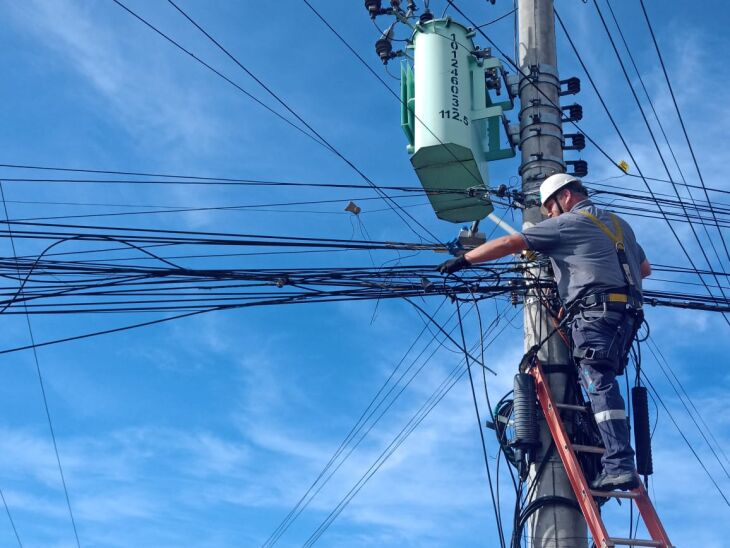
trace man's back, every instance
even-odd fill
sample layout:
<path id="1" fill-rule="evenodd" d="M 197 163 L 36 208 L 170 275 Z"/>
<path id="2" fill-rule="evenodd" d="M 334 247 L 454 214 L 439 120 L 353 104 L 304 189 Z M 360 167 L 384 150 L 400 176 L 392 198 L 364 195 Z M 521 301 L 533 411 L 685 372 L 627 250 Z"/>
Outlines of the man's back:
<path id="1" fill-rule="evenodd" d="M 523 236 L 529 248 L 547 255 L 551 258 L 555 272 L 555 277 L 561 297 L 568 304 L 587 295 L 605 293 L 612 290 L 625 289 L 627 285 L 617 254 L 615 243 L 599 226 L 591 216 L 601 222 L 610 232 L 615 232 L 614 217 L 620 224 L 627 260 L 636 289 L 641 292 L 641 280 L 640 265 L 646 258 L 643 250 L 639 245 L 629 224 L 616 216 L 603 210 L 596 208 L 590 200 L 584 200 L 574 206 L 571 210 L 559 216 L 548 219 L 524 231 Z"/>

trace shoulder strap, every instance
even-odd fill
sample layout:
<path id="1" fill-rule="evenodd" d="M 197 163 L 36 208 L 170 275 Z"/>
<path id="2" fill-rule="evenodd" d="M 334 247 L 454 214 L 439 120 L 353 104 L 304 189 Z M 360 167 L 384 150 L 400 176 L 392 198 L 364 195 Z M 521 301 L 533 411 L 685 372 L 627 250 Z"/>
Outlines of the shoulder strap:
<path id="1" fill-rule="evenodd" d="M 615 231 L 611 231 L 607 225 L 590 212 L 583 210 L 578 210 L 577 213 L 591 220 L 605 235 L 609 237 L 614 244 L 616 249 L 617 255 L 621 269 L 629 290 L 635 290 L 635 283 L 629 267 L 628 260 L 626 256 L 623 235 L 623 230 L 619 220 L 615 214 L 609 213 Z"/>
<path id="2" fill-rule="evenodd" d="M 623 231 L 620 223 L 616 215 L 610 213 L 612 221 L 614 227 L 614 231 L 611 231 L 608 226 L 594 215 L 587 211 L 583 210 L 578 210 L 577 213 L 589 219 L 616 244 L 620 244 L 623 245 Z"/>

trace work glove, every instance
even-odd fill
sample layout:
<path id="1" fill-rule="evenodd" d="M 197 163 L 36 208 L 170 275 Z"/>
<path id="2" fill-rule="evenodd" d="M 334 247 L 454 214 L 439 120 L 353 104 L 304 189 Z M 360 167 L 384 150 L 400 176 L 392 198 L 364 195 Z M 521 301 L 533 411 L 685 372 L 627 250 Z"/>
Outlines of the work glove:
<path id="1" fill-rule="evenodd" d="M 438 272 L 442 274 L 452 274 L 461 270 L 472 266 L 470 262 L 463 255 L 458 257 L 448 260 L 444 262 L 437 267 Z"/>

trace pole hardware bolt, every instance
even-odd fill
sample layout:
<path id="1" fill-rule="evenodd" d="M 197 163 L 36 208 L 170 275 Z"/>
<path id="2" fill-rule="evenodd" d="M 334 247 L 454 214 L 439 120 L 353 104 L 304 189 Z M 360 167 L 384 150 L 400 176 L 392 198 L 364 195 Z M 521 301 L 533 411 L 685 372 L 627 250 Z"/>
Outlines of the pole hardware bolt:
<path id="1" fill-rule="evenodd" d="M 487 48 L 481 49 L 477 45 L 474 50 L 470 53 L 477 59 L 488 59 L 492 57 L 492 53 L 491 48 Z"/>

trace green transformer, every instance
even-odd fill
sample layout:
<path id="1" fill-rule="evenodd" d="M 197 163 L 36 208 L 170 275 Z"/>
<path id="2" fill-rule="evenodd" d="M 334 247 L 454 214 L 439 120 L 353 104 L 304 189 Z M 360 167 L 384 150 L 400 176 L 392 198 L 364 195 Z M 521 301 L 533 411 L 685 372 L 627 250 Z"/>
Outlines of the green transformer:
<path id="1" fill-rule="evenodd" d="M 438 218 L 455 223 L 482 220 L 494 210 L 487 193 L 488 177 L 487 162 L 515 156 L 513 147 L 502 148 L 500 142 L 503 111 L 513 108 L 513 101 L 493 102 L 487 88 L 488 78 L 498 86 L 501 63 L 483 50 L 478 50 L 473 43 L 474 32 L 448 18 L 432 20 L 416 26 L 408 47 L 413 53 L 413 66 L 407 60 L 401 64 L 401 125 L 409 141 L 408 149 L 412 164 Z"/>

